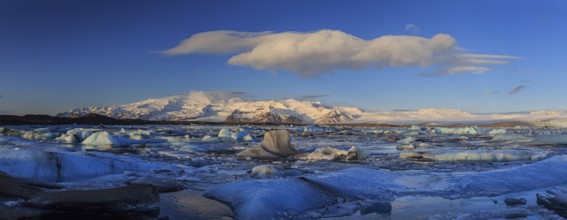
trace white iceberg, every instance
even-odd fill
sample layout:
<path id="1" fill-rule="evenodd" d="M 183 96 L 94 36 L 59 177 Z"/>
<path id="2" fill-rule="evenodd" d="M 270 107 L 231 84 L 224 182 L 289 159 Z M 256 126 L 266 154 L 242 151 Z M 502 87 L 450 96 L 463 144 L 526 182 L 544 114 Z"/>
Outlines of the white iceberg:
<path id="1" fill-rule="evenodd" d="M 223 128 L 219 131 L 218 136 L 220 138 L 231 138 L 231 133 L 229 129 L 227 128 Z"/>
<path id="2" fill-rule="evenodd" d="M 435 133 L 438 134 L 442 134 L 461 135 L 472 135 L 487 134 L 489 131 L 486 129 L 479 128 L 475 126 L 476 127 L 467 127 L 451 128 L 447 128 L 441 127 L 435 128 Z"/>
<path id="3" fill-rule="evenodd" d="M 414 143 L 416 140 L 416 138 L 414 137 L 409 137 L 402 139 L 396 142 L 398 144 L 402 145 L 406 145 Z"/>
<path id="4" fill-rule="evenodd" d="M 66 143 L 80 143 L 88 137 L 94 133 L 92 132 L 94 131 L 81 128 L 77 128 L 69 130 L 64 134 L 62 135 L 56 140 L 62 141 Z"/>
<path id="5" fill-rule="evenodd" d="M 97 132 L 91 135 L 82 142 L 82 144 L 89 145 L 119 145 L 123 144 L 116 138 L 112 136 L 106 131 L 100 131 L 102 132 Z"/>
<path id="6" fill-rule="evenodd" d="M 521 135 L 511 134 L 497 134 L 492 137 L 490 141 L 493 142 L 511 142 L 518 143 L 533 142 L 534 140 L 534 138 L 526 137 Z"/>
<path id="7" fill-rule="evenodd" d="M 233 132 L 230 137 L 235 140 L 240 141 L 245 140 L 243 139 L 247 136 L 250 136 L 249 133 L 245 131 L 236 131 L 238 132 Z M 250 138 L 252 137 L 248 137 Z"/>
<path id="8" fill-rule="evenodd" d="M 517 161 L 521 160 L 532 161 L 544 159 L 549 155 L 548 152 L 532 150 L 422 150 L 420 151 L 405 151 L 400 153 L 400 158 L 405 159 L 413 158 L 418 159 L 426 159 L 438 161 L 495 161 L 493 162 L 502 161 Z"/>
<path id="9" fill-rule="evenodd" d="M 307 154 L 304 158 L 300 158 L 302 159 L 309 160 L 342 160 L 346 161 L 359 158 L 357 157 L 357 152 L 358 152 L 357 148 L 353 146 L 348 150 L 342 150 L 331 147 L 323 147 L 319 148 L 312 152 Z"/>
<path id="10" fill-rule="evenodd" d="M 272 177 L 278 173 L 278 170 L 274 167 L 270 165 L 260 165 L 253 167 L 253 169 L 251 171 L 251 176 L 257 178 L 267 178 Z"/>
<path id="11" fill-rule="evenodd" d="M 83 141 L 82 144 L 87 145 L 122 145 L 145 144 L 154 143 L 152 144 L 160 143 L 164 143 L 168 141 L 164 139 L 150 139 L 134 140 L 127 138 L 125 138 L 115 137 L 111 135 L 106 131 L 100 131 L 102 132 L 97 132 L 93 134 Z"/>

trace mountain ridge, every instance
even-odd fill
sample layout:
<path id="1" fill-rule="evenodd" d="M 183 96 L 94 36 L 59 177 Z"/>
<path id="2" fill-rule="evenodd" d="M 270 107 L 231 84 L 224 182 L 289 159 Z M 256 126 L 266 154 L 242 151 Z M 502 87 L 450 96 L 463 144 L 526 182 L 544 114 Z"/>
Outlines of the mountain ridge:
<path id="1" fill-rule="evenodd" d="M 459 109 L 441 108 L 429 108 L 416 110 L 394 111 L 366 111 L 356 107 L 344 106 L 330 106 L 314 101 L 304 101 L 292 99 L 272 100 L 248 100 L 240 97 L 218 92 L 191 92 L 190 94 L 174 96 L 158 99 L 149 99 L 142 101 L 118 106 L 88 107 L 78 108 L 55 115 L 61 117 L 75 118 L 90 114 L 96 114 L 118 119 L 124 119 L 128 120 L 137 119 L 149 121 L 176 121 L 180 122 L 187 121 L 242 123 L 308 124 L 337 124 L 360 123 L 397 123 L 402 124 L 424 122 L 461 122 L 484 121 L 532 121 L 567 118 L 567 112 L 560 110 L 537 111 L 512 113 L 486 113 L 480 114 L 467 112 Z"/>

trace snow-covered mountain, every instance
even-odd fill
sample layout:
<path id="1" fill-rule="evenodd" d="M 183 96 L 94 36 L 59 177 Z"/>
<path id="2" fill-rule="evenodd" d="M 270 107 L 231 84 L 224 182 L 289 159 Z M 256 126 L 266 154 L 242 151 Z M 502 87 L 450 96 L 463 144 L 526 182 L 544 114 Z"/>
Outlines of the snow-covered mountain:
<path id="1" fill-rule="evenodd" d="M 93 113 L 119 119 L 133 119 L 175 121 L 202 121 L 248 123 L 309 123 L 322 124 L 351 123 L 400 123 L 404 124 L 419 122 L 445 122 L 490 121 L 528 121 L 532 122 L 543 121 L 539 124 L 550 126 L 557 124 L 563 124 L 567 119 L 567 111 L 558 110 L 512 113 L 476 114 L 454 109 L 433 108 L 408 111 L 364 111 L 356 107 L 334 106 L 323 105 L 319 102 L 302 101 L 293 99 L 275 100 L 264 101 L 244 99 L 234 94 L 222 92 L 192 92 L 188 94 L 158 99 L 150 99 L 140 102 L 118 106 L 94 107 L 79 108 L 66 112 L 58 114 L 59 117 L 79 117 Z M 553 121 L 546 121 L 553 118 Z"/>
<path id="2" fill-rule="evenodd" d="M 330 107 L 317 102 L 301 101 L 293 99 L 261 101 L 248 100 L 216 92 L 193 92 L 188 95 L 175 96 L 159 99 L 151 99 L 140 102 L 118 106 L 94 107 L 85 107 L 58 114 L 59 117 L 78 117 L 93 113 L 120 119 L 134 119 L 176 121 L 212 121 L 270 123 L 342 123 L 354 120 L 361 114 L 362 110 L 352 107 Z"/>

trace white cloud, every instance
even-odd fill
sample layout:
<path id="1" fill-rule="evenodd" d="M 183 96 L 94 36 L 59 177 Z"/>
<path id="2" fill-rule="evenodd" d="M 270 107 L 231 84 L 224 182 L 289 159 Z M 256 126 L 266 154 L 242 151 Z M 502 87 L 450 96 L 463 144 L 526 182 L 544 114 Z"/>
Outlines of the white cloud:
<path id="1" fill-rule="evenodd" d="M 407 24 L 405 27 L 405 31 L 415 34 L 419 33 L 420 31 L 419 27 L 417 25 L 413 24 Z"/>
<path id="2" fill-rule="evenodd" d="M 469 66 L 454 66 L 456 67 L 451 67 L 446 70 L 446 73 L 451 74 L 456 74 L 464 72 L 469 72 L 475 74 L 481 74 L 486 72 L 490 70 L 489 69 L 485 67 Z"/>
<path id="3" fill-rule="evenodd" d="M 336 69 L 343 69 L 358 70 L 371 68 L 400 67 L 411 67 L 436 68 L 435 75 L 467 73 L 484 73 L 490 70 L 486 65 L 506 64 L 510 59 L 518 58 L 511 56 L 479 54 L 465 54 L 457 45 L 456 41 L 452 36 L 445 34 L 438 34 L 429 39 L 416 36 L 388 35 L 369 40 L 365 40 L 343 32 L 334 30 L 322 30 L 315 32 L 304 33 L 294 32 L 284 32 L 280 33 L 264 32 L 215 31 L 196 34 L 185 40 L 175 47 L 161 52 L 168 55 L 197 54 L 236 54 L 227 60 L 231 65 L 249 66 L 259 70 L 277 71 L 284 70 L 298 73 L 302 76 L 310 76 L 332 72 Z"/>
<path id="4" fill-rule="evenodd" d="M 244 98 L 250 98 L 246 92 L 232 91 L 234 92 L 226 91 L 192 91 L 186 95 L 185 99 L 185 103 L 198 103 L 205 104 L 216 103 L 229 100 L 240 100 Z"/>

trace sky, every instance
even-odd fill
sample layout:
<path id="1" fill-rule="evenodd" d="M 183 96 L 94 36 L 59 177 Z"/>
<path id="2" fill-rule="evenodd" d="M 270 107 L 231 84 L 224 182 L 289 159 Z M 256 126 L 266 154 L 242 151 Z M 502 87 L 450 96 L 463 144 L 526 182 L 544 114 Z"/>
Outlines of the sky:
<path id="1" fill-rule="evenodd" d="M 198 91 L 224 91 L 245 94 L 256 99 L 306 99 L 333 105 L 355 106 L 368 110 L 413 110 L 427 108 L 453 108 L 475 113 L 494 113 L 567 109 L 567 80 L 565 59 L 567 50 L 566 1 L 519 1 L 515 0 L 485 1 L 404 1 L 342 1 L 324 0 L 302 1 L 223 1 L 219 0 L 199 1 L 99 0 L 0 0 L 0 114 L 54 114 L 79 107 L 118 105 Z"/>

